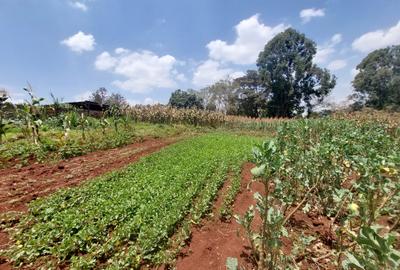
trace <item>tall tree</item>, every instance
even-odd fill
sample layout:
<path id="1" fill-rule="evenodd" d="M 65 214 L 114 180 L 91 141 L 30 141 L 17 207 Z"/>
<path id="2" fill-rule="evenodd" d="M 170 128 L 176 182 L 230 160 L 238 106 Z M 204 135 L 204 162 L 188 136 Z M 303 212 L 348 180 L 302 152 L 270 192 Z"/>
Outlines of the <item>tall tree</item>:
<path id="1" fill-rule="evenodd" d="M 203 106 L 207 109 L 211 109 L 227 114 L 237 114 L 237 106 L 236 91 L 238 87 L 237 83 L 235 81 L 228 78 L 229 79 L 224 79 L 217 82 L 212 85 L 205 88 L 200 91 L 200 95 L 205 98 L 203 98 L 204 103 L 208 103 Z M 206 102 L 205 97 L 207 100 Z"/>
<path id="2" fill-rule="evenodd" d="M 382 49 L 376 50 L 367 55 L 357 67 L 358 73 L 353 81 L 353 85 L 355 93 L 353 96 L 366 105 L 378 109 L 382 109 L 388 106 L 400 106 L 400 45 L 389 47 Z"/>
<path id="3" fill-rule="evenodd" d="M 316 53 L 316 46 L 314 42 L 292 28 L 290 28 L 285 31 L 275 36 L 265 47 L 258 57 L 257 64 L 262 81 L 268 92 L 271 91 L 270 100 L 268 103 L 268 115 L 275 117 L 291 117 L 303 113 L 305 109 L 310 113 L 315 103 L 323 100 L 335 86 L 336 80 L 335 76 L 331 75 L 328 70 L 317 67 L 312 61 Z"/>
<path id="4" fill-rule="evenodd" d="M 107 100 L 108 96 L 108 91 L 106 88 L 102 87 L 100 87 L 100 88 L 94 91 L 91 95 L 89 99 L 89 100 L 97 103 L 101 105 L 105 104 Z"/>
<path id="5" fill-rule="evenodd" d="M 178 89 L 172 93 L 170 98 L 169 101 L 169 105 L 176 108 L 196 108 L 201 109 L 202 107 L 202 102 L 200 98 L 192 91 L 188 92 Z"/>
<path id="6" fill-rule="evenodd" d="M 235 81 L 238 86 L 238 88 L 236 92 L 236 96 L 238 105 L 237 111 L 239 115 L 243 115 L 253 117 L 257 117 L 264 116 L 266 112 L 268 98 L 269 94 L 263 84 L 261 78 L 256 70 L 248 70 L 245 76 L 235 79 Z"/>
<path id="7" fill-rule="evenodd" d="M 123 107 L 128 105 L 128 103 L 125 97 L 118 93 L 113 93 L 108 97 L 106 97 L 105 104 L 112 106 Z"/>

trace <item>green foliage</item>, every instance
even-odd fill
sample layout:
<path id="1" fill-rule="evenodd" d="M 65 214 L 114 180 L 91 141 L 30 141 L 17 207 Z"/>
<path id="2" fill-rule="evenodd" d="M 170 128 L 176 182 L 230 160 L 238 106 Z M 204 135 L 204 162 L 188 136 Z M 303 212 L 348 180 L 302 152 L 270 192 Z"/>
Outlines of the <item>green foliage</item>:
<path id="1" fill-rule="evenodd" d="M 203 109 L 202 102 L 198 96 L 194 93 L 187 92 L 179 89 L 177 90 L 176 90 L 172 93 L 168 103 L 168 105 L 177 108 L 183 108 L 185 109 L 192 108 Z"/>
<path id="2" fill-rule="evenodd" d="M 241 171 L 240 166 L 236 166 L 238 167 L 233 168 L 230 176 L 231 178 L 231 184 L 228 189 L 226 193 L 227 194 L 224 194 L 223 202 L 219 211 L 219 215 L 221 220 L 225 220 L 226 221 L 231 219 L 233 213 L 231 207 L 236 197 L 236 196 L 240 190 L 241 184 Z"/>
<path id="3" fill-rule="evenodd" d="M 348 120 L 333 120 L 325 119 L 290 121 L 282 124 L 275 139 L 266 142 L 254 150 L 254 155 L 257 167 L 251 171 L 265 186 L 265 196 L 256 195 L 257 207 L 263 222 L 262 228 L 258 231 L 253 231 L 250 226 L 254 212 L 254 207 L 243 217 L 239 217 L 239 222 L 244 226 L 251 241 L 255 258 L 262 269 L 283 269 L 288 266 L 297 267 L 293 260 L 286 261 L 290 256 L 284 256 L 281 249 L 281 238 L 287 234 L 287 222 L 296 211 L 312 212 L 331 217 L 333 232 L 337 237 L 333 245 L 337 250 L 331 255 L 336 257 L 337 266 L 344 259 L 350 260 L 347 265 L 353 267 L 356 261 L 366 269 L 397 269 L 398 253 L 395 249 L 392 235 L 396 229 L 395 225 L 389 228 L 390 232 L 380 229 L 374 230 L 379 220 L 383 215 L 389 220 L 389 224 L 397 224 L 400 211 L 400 181 L 399 177 L 400 161 L 400 141 L 398 136 L 393 136 L 391 127 L 386 124 Z M 367 268 L 371 264 L 376 268 Z M 273 189 L 267 188 L 272 185 Z"/>
<path id="4" fill-rule="evenodd" d="M 225 134 L 213 134 L 189 139 L 166 148 L 131 165 L 124 169 L 93 180 L 80 187 L 60 191 L 49 197 L 36 200 L 31 204 L 29 213 L 21 219 L 12 235 L 15 244 L 8 252 L 17 266 L 26 264 L 43 257 L 57 264 L 67 264 L 74 269 L 85 269 L 99 266 L 112 269 L 138 268 L 144 261 L 151 262 L 159 260 L 160 252 L 167 247 L 169 238 L 186 216 L 191 216 L 192 220 L 198 221 L 210 207 L 230 168 L 236 167 L 248 158 L 248 148 L 257 141 L 248 137 L 241 137 Z"/>
<path id="5" fill-rule="evenodd" d="M 335 86 L 336 78 L 327 71 L 316 66 L 312 61 L 316 53 L 316 47 L 314 42 L 293 29 L 290 28 L 285 31 L 277 35 L 268 43 L 260 54 L 257 63 L 259 69 L 259 73 L 265 86 L 271 93 L 271 98 L 268 104 L 268 115 L 274 117 L 290 117 L 301 114 L 306 109 L 311 112 L 314 100 L 321 101 L 325 98 Z"/>
<path id="6" fill-rule="evenodd" d="M 3 141 L 3 137 L 7 134 L 5 133 L 9 130 L 9 126 L 10 122 L 5 120 L 5 108 L 7 103 L 8 97 L 5 92 L 0 95 L 0 145 Z M 1 91 L 0 93 L 1 94 Z"/>
<path id="7" fill-rule="evenodd" d="M 382 49 L 376 50 L 367 55 L 357 67 L 358 73 L 353 82 L 356 100 L 360 103 L 376 109 L 381 109 L 392 106 L 400 108 L 400 45 L 389 47 Z"/>
<path id="8" fill-rule="evenodd" d="M 174 136 L 184 133 L 197 132 L 192 128 L 180 125 L 171 126 L 140 123 L 135 124 L 135 129 L 129 128 L 125 129 L 121 129 L 117 132 L 107 124 L 103 127 L 93 128 L 85 130 L 85 134 L 86 140 L 82 140 L 82 132 L 79 128 L 79 121 L 74 129 L 70 115 L 74 116 L 75 114 L 67 114 L 64 119 L 63 127 L 55 129 L 53 127 L 48 131 L 41 133 L 41 144 L 32 144 L 31 140 L 27 139 L 7 140 L 0 147 L 0 169 L 12 165 L 23 166 L 28 164 L 29 161 L 45 162 L 73 157 L 85 154 L 93 151 L 118 147 L 142 140 L 143 137 L 151 137 L 156 138 Z M 51 141 L 51 148 L 46 144 Z M 106 118 L 104 121 L 110 122 Z"/>
<path id="9" fill-rule="evenodd" d="M 400 265 L 400 251 L 393 248 L 396 240 L 396 236 L 392 234 L 389 234 L 384 237 L 379 236 L 377 228 L 372 227 L 362 227 L 359 234 L 355 240 L 362 248 L 361 253 L 356 253 L 346 252 L 346 260 L 344 260 L 342 264 L 344 269 L 350 269 L 352 268 L 366 270 L 391 269 L 399 269 Z"/>
<path id="10" fill-rule="evenodd" d="M 267 115 L 267 103 L 269 99 L 269 91 L 265 88 L 260 76 L 257 71 L 253 70 L 248 70 L 246 75 L 242 77 L 235 79 L 235 81 L 238 85 L 238 88 L 236 92 L 237 100 L 238 103 L 237 114 L 250 117 L 261 117 Z"/>
<path id="11" fill-rule="evenodd" d="M 21 116 L 23 123 L 24 121 L 26 133 L 30 135 L 34 143 L 37 144 L 40 140 L 40 127 L 42 126 L 41 113 L 41 109 L 40 104 L 45 98 L 39 98 L 34 95 L 33 90 L 30 84 L 28 82 L 28 87 L 22 90 L 26 91 L 30 98 L 30 100 L 23 104 L 22 109 L 19 110 L 20 118 Z"/>

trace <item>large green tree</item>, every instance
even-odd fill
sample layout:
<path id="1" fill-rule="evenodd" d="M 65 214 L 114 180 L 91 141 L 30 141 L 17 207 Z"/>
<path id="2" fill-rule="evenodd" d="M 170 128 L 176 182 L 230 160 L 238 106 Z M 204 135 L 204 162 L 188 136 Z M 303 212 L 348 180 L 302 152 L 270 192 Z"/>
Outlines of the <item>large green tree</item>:
<path id="1" fill-rule="evenodd" d="M 367 55 L 357 67 L 358 73 L 353 81 L 353 85 L 355 93 L 355 97 L 357 97 L 359 102 L 363 102 L 368 106 L 377 109 L 382 109 L 389 106 L 400 107 L 400 45 L 377 50 L 376 50 Z"/>
<path id="2" fill-rule="evenodd" d="M 303 113 L 306 108 L 309 113 L 315 104 L 322 101 L 330 92 L 334 88 L 336 81 L 335 76 L 331 75 L 328 70 L 320 68 L 313 63 L 313 58 L 316 53 L 316 46 L 314 42 L 292 28 L 290 28 L 285 31 L 275 36 L 265 47 L 258 57 L 257 64 L 262 81 L 269 94 L 270 91 L 270 99 L 268 103 L 268 115 L 275 117 L 291 117 Z"/>
<path id="3" fill-rule="evenodd" d="M 237 113 L 240 115 L 255 117 L 265 116 L 267 105 L 268 98 L 269 94 L 263 85 L 261 78 L 256 70 L 248 70 L 245 76 L 235 79 L 236 84 L 238 85 L 238 89 L 236 90 L 237 106 Z"/>
<path id="4" fill-rule="evenodd" d="M 185 91 L 178 89 L 172 93 L 168 104 L 173 107 L 178 108 L 194 108 L 201 109 L 202 107 L 202 102 L 200 98 L 192 91 Z"/>

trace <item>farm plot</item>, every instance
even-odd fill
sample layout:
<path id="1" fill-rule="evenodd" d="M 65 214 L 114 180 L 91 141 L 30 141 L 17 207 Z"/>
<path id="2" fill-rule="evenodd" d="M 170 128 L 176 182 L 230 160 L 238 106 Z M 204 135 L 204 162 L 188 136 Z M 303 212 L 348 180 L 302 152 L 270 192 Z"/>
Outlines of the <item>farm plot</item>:
<path id="1" fill-rule="evenodd" d="M 264 185 L 265 196 L 257 195 L 257 211 L 262 219 L 262 227 L 254 231 L 250 225 L 256 213 L 255 207 L 251 209 L 238 219 L 244 227 L 251 243 L 253 258 L 260 269 L 400 269 L 400 239 L 399 235 L 400 205 L 400 182 L 399 178 L 400 160 L 400 148 L 398 126 L 367 121 L 359 121 L 320 119 L 294 121 L 281 125 L 276 136 L 253 151 L 258 166 L 251 171 Z"/>
<path id="2" fill-rule="evenodd" d="M 193 220 L 200 219 L 209 209 L 229 171 L 237 171 L 238 166 L 248 159 L 251 147 L 259 140 L 251 137 L 230 135 L 222 133 L 206 135 L 184 141 L 168 147 L 155 154 L 147 157 L 121 171 L 114 172 L 94 180 L 80 187 L 61 191 L 49 197 L 40 199 L 31 204 L 29 214 L 23 217 L 11 233 L 15 245 L 5 253 L 17 266 L 28 265 L 35 267 L 42 266 L 49 268 L 60 266 L 68 266 L 74 269 L 103 268 L 121 269 L 138 267 L 144 264 L 162 261 L 163 251 L 168 245 L 169 238 L 189 215 Z"/>

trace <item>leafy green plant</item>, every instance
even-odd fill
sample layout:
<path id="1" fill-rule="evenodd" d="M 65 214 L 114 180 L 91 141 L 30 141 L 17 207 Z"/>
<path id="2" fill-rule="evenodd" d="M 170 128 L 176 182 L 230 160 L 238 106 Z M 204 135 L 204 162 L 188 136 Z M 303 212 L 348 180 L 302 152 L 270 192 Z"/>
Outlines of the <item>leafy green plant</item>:
<path id="1" fill-rule="evenodd" d="M 75 269 L 86 267 L 108 267 L 118 269 L 137 268 L 144 262 L 158 262 L 162 257 L 160 253 L 169 246 L 169 238 L 188 215 L 192 222 L 198 222 L 210 208 L 231 167 L 236 167 L 249 157 L 247 149 L 257 141 L 250 137 L 238 137 L 223 133 L 206 135 L 185 140 L 168 147 L 133 164 L 120 171 L 114 172 L 93 180 L 79 187 L 60 191 L 50 197 L 39 199 L 31 204 L 29 214 L 23 217 L 12 235 L 16 244 L 7 252 L 16 265 L 24 265 L 32 262 L 41 257 L 51 260 L 56 264 L 66 264 Z"/>

